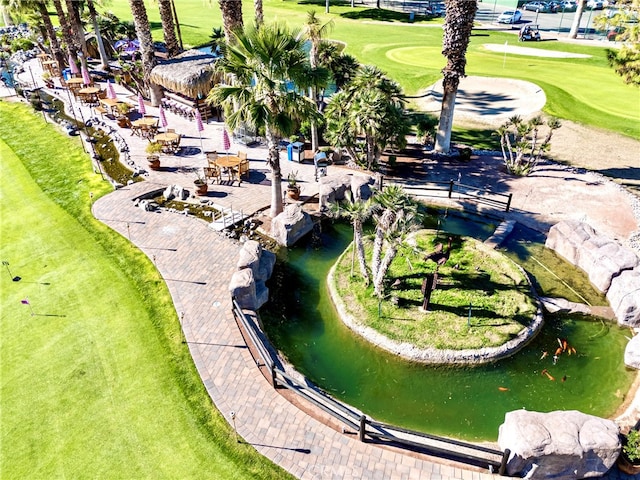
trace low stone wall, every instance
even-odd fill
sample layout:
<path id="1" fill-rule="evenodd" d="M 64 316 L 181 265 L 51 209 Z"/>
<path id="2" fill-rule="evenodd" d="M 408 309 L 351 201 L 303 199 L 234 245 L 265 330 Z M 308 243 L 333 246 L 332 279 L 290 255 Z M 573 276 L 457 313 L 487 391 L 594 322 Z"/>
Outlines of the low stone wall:
<path id="1" fill-rule="evenodd" d="M 633 251 L 622 246 L 608 237 L 597 233 L 592 227 L 585 223 L 576 221 L 563 221 L 550 228 L 545 245 L 555 251 L 573 265 L 578 267 L 585 271 L 594 287 L 605 293 L 620 325 L 635 327 L 640 326 L 640 260 Z"/>

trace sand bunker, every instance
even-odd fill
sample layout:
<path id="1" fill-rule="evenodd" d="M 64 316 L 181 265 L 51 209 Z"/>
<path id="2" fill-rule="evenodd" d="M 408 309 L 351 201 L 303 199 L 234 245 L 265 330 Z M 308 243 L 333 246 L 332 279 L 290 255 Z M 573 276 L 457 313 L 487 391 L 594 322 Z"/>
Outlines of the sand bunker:
<path id="1" fill-rule="evenodd" d="M 546 102 L 546 97 L 542 89 L 533 83 L 515 79 L 484 77 L 470 76 L 460 80 L 454 115 L 456 120 L 467 120 L 493 127 L 501 126 L 511 116 L 518 115 L 526 119 L 530 118 L 540 113 Z M 421 97 L 414 100 L 418 106 L 419 110 L 439 116 L 443 94 L 442 79 L 422 92 Z"/>

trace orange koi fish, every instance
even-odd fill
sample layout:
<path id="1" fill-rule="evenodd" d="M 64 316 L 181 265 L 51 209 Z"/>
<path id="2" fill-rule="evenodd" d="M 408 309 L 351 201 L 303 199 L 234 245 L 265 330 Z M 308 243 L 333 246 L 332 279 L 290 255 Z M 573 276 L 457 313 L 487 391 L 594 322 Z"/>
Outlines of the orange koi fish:
<path id="1" fill-rule="evenodd" d="M 500 391 L 509 391 L 509 388 L 501 386 L 499 386 L 498 389 Z"/>
<path id="2" fill-rule="evenodd" d="M 548 369 L 544 369 L 541 373 L 542 375 L 546 375 L 549 380 L 554 381 L 555 381 L 555 378 L 546 370 Z"/>
<path id="3" fill-rule="evenodd" d="M 557 356 L 561 355 L 563 351 L 561 347 L 560 347 L 556 349 L 555 354 Z"/>
<path id="4" fill-rule="evenodd" d="M 540 359 L 541 360 L 547 357 L 548 356 L 548 352 L 547 351 L 543 351 L 541 356 Z"/>

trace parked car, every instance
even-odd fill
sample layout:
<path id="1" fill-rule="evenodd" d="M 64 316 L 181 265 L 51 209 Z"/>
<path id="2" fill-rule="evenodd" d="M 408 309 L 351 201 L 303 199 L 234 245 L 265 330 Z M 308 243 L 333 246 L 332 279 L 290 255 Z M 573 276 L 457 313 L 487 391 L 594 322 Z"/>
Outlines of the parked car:
<path id="1" fill-rule="evenodd" d="M 586 4 L 587 9 L 594 10 L 601 10 L 604 8 L 604 4 L 602 0 L 589 0 Z"/>
<path id="2" fill-rule="evenodd" d="M 523 9 L 526 10 L 545 13 L 549 13 L 551 11 L 549 6 L 547 3 L 540 1 L 534 1 L 526 3 L 523 7 Z"/>
<path id="3" fill-rule="evenodd" d="M 516 23 L 520 21 L 522 17 L 522 13 L 518 10 L 506 10 L 499 15 L 497 19 L 497 23 L 505 23 L 512 24 Z"/>
<path id="4" fill-rule="evenodd" d="M 561 11 L 568 12 L 575 12 L 577 9 L 577 3 L 570 1 L 563 1 L 565 2 L 560 2 L 561 9 L 558 11 L 563 12 Z"/>

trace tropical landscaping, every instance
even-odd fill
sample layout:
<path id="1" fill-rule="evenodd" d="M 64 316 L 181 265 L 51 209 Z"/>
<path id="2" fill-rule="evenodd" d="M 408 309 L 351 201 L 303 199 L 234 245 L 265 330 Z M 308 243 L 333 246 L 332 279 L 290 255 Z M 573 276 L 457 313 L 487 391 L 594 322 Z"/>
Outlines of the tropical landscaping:
<path id="1" fill-rule="evenodd" d="M 20 259 L 21 275 L 34 284 L 3 278 L 2 303 L 11 306 L 1 320 L 12 341 L 3 342 L 3 357 L 17 359 L 8 364 L 2 395 L 11 406 L 12 422 L 3 422 L 3 439 L 25 424 L 34 425 L 20 445 L 2 450 L 3 462 L 11 456 L 11 466 L 18 477 L 27 465 L 37 464 L 36 455 L 60 462 L 40 466 L 43 476 L 63 472 L 71 477 L 89 464 L 116 477 L 128 476 L 155 476 L 166 455 L 177 458 L 163 472 L 167 478 L 198 475 L 203 471 L 223 477 L 282 478 L 285 474 L 246 445 L 233 442 L 230 427 L 211 404 L 189 357 L 167 289 L 152 264 L 121 238 L 93 219 L 89 209 L 92 200 L 106 193 L 105 184 L 97 181 L 85 156 L 78 151 L 69 152 L 67 140 L 20 105 L 0 104 L 3 167 L 13 174 L 3 176 L 3 257 Z M 271 217 L 283 211 L 279 143 L 304 129 L 318 144 L 315 127 L 328 145 L 343 150 L 359 166 L 376 170 L 385 152 L 403 149 L 410 129 L 423 129 L 403 108 L 416 106 L 405 95 L 419 94 L 441 76 L 442 21 L 433 19 L 415 24 L 394 21 L 391 26 L 368 22 L 365 8 L 354 11 L 345 5 L 331 7 L 332 28 L 319 33 L 317 20 L 306 5 L 269 1 L 265 5 L 265 26 L 233 31 L 225 20 L 227 42 L 216 71 L 236 78 L 236 83 L 214 87 L 206 100 L 224 108 L 230 129 L 250 124 L 266 138 L 272 186 Z M 602 49 L 572 45 L 543 45 L 547 49 L 563 49 L 592 55 L 587 59 L 558 60 L 501 55 L 483 48 L 484 43 L 508 42 L 513 36 L 499 32 L 471 38 L 465 73 L 525 79 L 539 84 L 547 93 L 546 113 L 640 138 L 638 111 L 628 110 L 628 97 L 638 91 L 623 83 L 609 67 Z M 418 304 L 411 266 L 423 262 L 425 251 L 443 250 L 444 238 L 418 238 L 419 253 L 403 256 L 403 262 L 393 262 L 420 216 L 401 191 L 384 190 L 376 199 L 377 206 L 349 200 L 333 212 L 352 221 L 360 278 L 354 281 L 346 255 L 339 266 L 341 289 L 347 293 L 355 284 L 364 295 L 358 299 L 370 318 L 380 317 L 380 301 L 390 291 L 389 275 L 410 285 L 411 297 L 394 294 L 398 304 Z M 499 304 L 511 307 L 500 314 L 511 319 L 498 338 L 479 336 L 455 347 L 497 345 L 515 334 L 533 311 L 522 277 L 509 268 L 501 270 L 464 241 L 455 239 L 457 251 L 442 271 L 454 279 L 463 268 L 486 290 L 504 290 L 497 277 L 517 287 L 481 307 L 492 312 Z M 339 70 L 318 52 L 319 64 L 309 71 L 300 30 L 305 28 L 311 42 L 314 34 L 344 42 L 343 60 L 351 55 L 367 67 Z M 210 19 L 202 14 L 202 5 L 186 2 L 179 10 L 183 42 L 197 46 L 208 41 L 211 29 L 223 23 L 215 6 Z M 143 2 L 131 0 L 143 67 L 139 85 L 148 86 L 146 70 L 154 64 L 151 30 L 141 25 L 167 13 L 149 11 L 147 20 Z M 525 125 L 516 118 L 500 132 L 454 129 L 453 136 L 478 136 L 489 145 L 511 151 L 507 127 L 537 129 L 541 120 Z M 44 407 L 35 410 L 18 402 L 34 386 L 17 381 L 31 376 L 44 364 L 53 372 L 36 378 Z M 434 293 L 434 301 L 443 304 L 453 298 L 451 308 L 459 315 L 468 300 L 456 291 L 469 289 L 463 282 Z M 331 74 L 340 91 L 326 104 L 327 121 L 316 98 Z M 428 334 L 435 337 L 430 325 L 421 331 L 385 331 L 390 337 L 419 341 Z M 524 165 L 517 154 L 511 172 L 528 175 L 542 154 L 532 152 Z M 29 444 L 50 417 L 57 419 L 43 437 L 44 455 Z M 364 246 L 362 226 L 374 212 L 377 230 L 371 243 Z M 436 339 L 437 347 L 460 335 L 463 323 Z M 608 84 L 607 94 L 593 94 L 593 79 Z M 132 15 L 123 1 L 112 5 L 120 17 Z M 80 447 L 93 440 L 104 450 L 96 459 L 95 452 Z M 168 55 L 173 55 L 176 40 L 165 32 Z M 153 104 L 159 93 L 152 88 L 145 92 Z M 42 305 L 27 300 L 36 289 Z M 88 423 L 97 424 L 95 432 L 77 428 Z M 74 38 L 64 40 L 72 57 Z M 460 64 L 446 67 L 461 77 Z M 77 399 L 86 399 L 84 411 L 77 409 Z M 391 308 L 384 313 L 391 318 L 400 312 Z M 344 72 L 351 83 L 337 81 Z M 43 316 L 45 328 L 33 326 Z M 25 316 L 32 328 L 16 320 Z M 52 243 L 50 231 L 58 233 Z M 153 33 L 160 40 L 159 27 Z"/>

